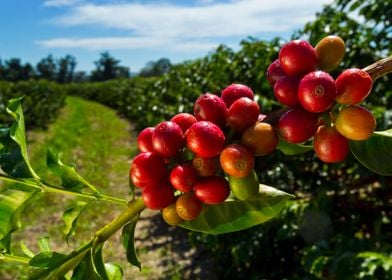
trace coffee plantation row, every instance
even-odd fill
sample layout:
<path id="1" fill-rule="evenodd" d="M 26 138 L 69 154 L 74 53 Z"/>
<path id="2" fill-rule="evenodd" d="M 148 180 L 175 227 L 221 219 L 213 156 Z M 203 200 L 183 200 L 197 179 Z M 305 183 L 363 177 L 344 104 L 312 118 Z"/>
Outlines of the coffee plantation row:
<path id="1" fill-rule="evenodd" d="M 328 165 L 321 162 L 312 152 L 289 156 L 278 151 L 268 156 L 258 158 L 254 164 L 261 182 L 295 195 L 296 199 L 288 203 L 279 216 L 269 222 L 244 231 L 222 235 L 207 235 L 189 232 L 190 241 L 198 248 L 202 247 L 208 257 L 218 264 L 216 273 L 222 278 L 253 279 L 392 279 L 391 234 L 389 230 L 391 213 L 391 177 L 376 174 L 363 166 L 351 155 L 343 163 Z M 177 65 L 166 75 L 156 78 L 143 79 L 138 77 L 127 80 L 110 81 L 103 83 L 93 83 L 66 85 L 67 93 L 98 101 L 117 109 L 119 113 L 132 121 L 140 131 L 145 126 L 152 126 L 181 112 L 191 112 L 193 103 L 201 93 L 209 92 L 217 94 L 228 85 L 235 82 L 246 84 L 254 90 L 257 102 L 266 114 L 280 107 L 273 97 L 273 92 L 265 77 L 265 70 L 276 57 L 283 42 L 278 39 L 267 42 L 246 39 L 237 53 L 223 45 L 205 58 Z M 368 28 L 347 17 L 347 8 L 351 2 L 357 3 L 354 8 L 367 19 L 379 23 L 385 21 L 385 12 L 390 11 L 386 2 L 370 3 L 371 9 L 360 1 L 342 1 L 336 1 L 335 8 L 327 7 L 316 19 L 295 36 L 306 36 L 314 46 L 324 35 L 339 34 L 345 41 L 348 52 L 339 68 L 330 74 L 335 78 L 342 70 L 353 67 L 362 68 L 391 52 L 390 37 L 390 28 Z M 376 115 L 378 125 L 377 130 L 383 130 L 391 126 L 392 91 L 391 86 L 391 75 L 378 79 L 364 105 Z M 27 121 L 35 117 L 29 115 L 29 106 L 24 105 Z M 385 163 L 391 162 L 386 158 Z"/>

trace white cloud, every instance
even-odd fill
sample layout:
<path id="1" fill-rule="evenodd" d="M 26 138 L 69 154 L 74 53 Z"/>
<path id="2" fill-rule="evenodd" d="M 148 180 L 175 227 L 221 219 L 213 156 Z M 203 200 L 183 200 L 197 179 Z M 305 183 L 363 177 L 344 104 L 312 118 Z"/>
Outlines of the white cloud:
<path id="1" fill-rule="evenodd" d="M 304 0 L 289 1 L 285 0 L 264 1 L 258 0 L 232 0 L 224 3 L 207 0 L 197 0 L 205 3 L 200 6 L 188 6 L 171 4 L 167 2 L 140 4 L 143 2 L 108 4 L 81 4 L 71 8 L 69 12 L 52 20 L 53 23 L 63 26 L 95 26 L 104 28 L 123 30 L 131 35 L 123 38 L 65 38 L 53 39 L 39 42 L 42 46 L 50 48 L 59 47 L 70 47 L 74 45 L 84 48 L 128 48 L 157 48 L 166 47 L 180 49 L 176 44 L 180 44 L 189 50 L 212 45 L 211 41 L 217 41 L 234 36 L 239 36 L 243 37 L 260 35 L 264 32 L 289 32 L 301 26 L 314 17 L 315 12 L 321 10 L 322 4 L 331 3 L 333 0 L 316 0 L 312 1 Z M 60 1 L 71 1 L 69 0 L 56 0 Z"/>
<path id="2" fill-rule="evenodd" d="M 168 50 L 177 52 L 200 51 L 209 51 L 216 47 L 219 43 L 209 42 L 190 42 L 178 41 L 174 43 L 172 40 L 167 40 L 162 38 L 144 37 L 107 37 L 103 38 L 58 38 L 42 41 L 38 41 L 35 43 L 45 48 L 64 48 L 68 49 L 75 48 L 79 48 L 91 50 L 114 49 L 158 49 L 164 47 Z"/>
<path id="3" fill-rule="evenodd" d="M 70 6 L 77 4 L 81 0 L 45 0 L 44 2 L 44 6 L 53 7 Z"/>

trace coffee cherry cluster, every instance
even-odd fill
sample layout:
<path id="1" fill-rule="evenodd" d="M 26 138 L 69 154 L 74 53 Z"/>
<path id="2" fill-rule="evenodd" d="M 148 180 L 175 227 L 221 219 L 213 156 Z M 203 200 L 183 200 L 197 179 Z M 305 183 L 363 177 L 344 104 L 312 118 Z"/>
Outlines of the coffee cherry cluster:
<path id="1" fill-rule="evenodd" d="M 138 136 L 138 147 L 141 152 L 134 158 L 130 171 L 130 179 L 135 186 L 142 189 L 142 198 L 149 209 L 162 210 L 162 216 L 168 224 L 174 225 L 195 219 L 203 209 L 203 204 L 218 204 L 224 202 L 231 193 L 238 199 L 246 200 L 253 197 L 258 193 L 259 181 L 254 169 L 255 155 L 266 155 L 274 151 L 278 143 L 278 135 L 272 124 L 260 122 L 265 116 L 260 113 L 260 106 L 254 99 L 254 92 L 248 87 L 241 84 L 233 84 L 222 90 L 220 96 L 209 93 L 202 94 L 195 102 L 193 114 L 185 113 L 180 113 L 172 117 L 170 121 L 161 122 L 154 127 L 149 127 L 142 130 Z"/>
<path id="2" fill-rule="evenodd" d="M 344 41 L 339 36 L 326 36 L 314 48 L 305 40 L 294 40 L 282 46 L 279 53 L 279 58 L 272 63 L 267 70 L 267 78 L 274 91 L 274 95 L 279 102 L 289 108 L 280 118 L 277 125 L 277 129 L 280 136 L 289 143 L 300 143 L 308 141 L 313 137 L 315 154 L 323 161 L 330 163 L 339 162 L 345 159 L 349 152 L 348 140 L 366 140 L 371 136 L 376 127 L 376 120 L 370 111 L 359 105 L 369 94 L 372 88 L 372 78 L 366 71 L 355 68 L 345 70 L 335 79 L 327 72 L 335 69 L 343 59 L 345 51 Z"/>

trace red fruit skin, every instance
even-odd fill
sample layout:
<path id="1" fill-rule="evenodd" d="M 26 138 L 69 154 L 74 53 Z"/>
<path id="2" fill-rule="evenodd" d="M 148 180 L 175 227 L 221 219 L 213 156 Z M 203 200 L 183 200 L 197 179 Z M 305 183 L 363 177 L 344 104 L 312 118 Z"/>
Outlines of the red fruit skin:
<path id="1" fill-rule="evenodd" d="M 286 76 L 286 74 L 280 64 L 279 59 L 277 59 L 269 65 L 266 72 L 266 76 L 268 81 L 272 88 L 273 87 L 274 87 L 277 81 L 283 77 L 284 76 Z"/>
<path id="2" fill-rule="evenodd" d="M 197 120 L 201 121 L 202 120 L 211 122 L 223 128 L 226 124 L 226 119 L 227 109 L 225 104 L 221 98 L 216 95 L 209 93 L 205 93 L 199 97 L 196 101 L 194 105 L 194 114 Z"/>
<path id="3" fill-rule="evenodd" d="M 234 102 L 230 107 L 228 111 L 227 117 L 227 121 L 230 127 L 232 127 L 235 131 L 239 132 L 243 132 L 249 127 L 253 125 L 258 119 L 260 112 L 260 108 L 258 104 L 254 101 L 246 97 L 241 97 Z"/>
<path id="4" fill-rule="evenodd" d="M 368 96 L 371 91 L 373 82 L 371 76 L 365 71 L 356 68 L 352 68 L 344 71 L 338 77 L 335 82 L 336 84 L 337 92 L 336 101 L 341 104 L 351 105 L 355 105 L 361 103 Z"/>
<path id="5" fill-rule="evenodd" d="M 317 65 L 318 61 L 317 55 L 314 49 L 307 41 L 301 40 L 294 40 L 284 45 L 280 50 L 279 55 L 279 61 L 281 66 L 285 73 L 289 75 L 303 75 L 315 70 Z"/>
<path id="6" fill-rule="evenodd" d="M 166 170 L 165 166 L 164 159 L 156 153 L 147 152 L 143 152 L 136 156 L 133 161 L 131 166 L 130 173 L 130 177 L 133 184 L 137 187 L 141 188 L 158 183 L 166 174 Z"/>
<path id="7" fill-rule="evenodd" d="M 290 76 L 286 75 L 282 77 L 275 83 L 274 90 L 274 94 L 276 99 L 282 104 L 287 106 L 292 107 L 296 106 L 299 102 L 298 97 L 298 89 L 300 81 L 300 78 L 299 78 L 295 76 Z"/>
<path id="8" fill-rule="evenodd" d="M 230 189 L 228 181 L 224 177 L 218 176 L 213 176 L 211 177 L 206 177 L 197 182 L 194 188 L 194 192 L 197 198 L 202 202 L 206 204 L 218 204 L 224 202 L 230 194 Z"/>
<path id="9" fill-rule="evenodd" d="M 334 163 L 339 162 L 345 160 L 349 152 L 349 144 L 348 139 L 343 136 L 337 131 L 335 127 L 332 127 L 324 125 L 319 127 L 314 137 L 314 149 L 316 154 L 318 158 L 324 162 L 329 163 Z"/>
<path id="10" fill-rule="evenodd" d="M 227 108 L 231 108 L 229 107 L 238 99 L 242 97 L 247 97 L 252 100 L 254 99 L 254 94 L 252 90 L 252 89 L 245 85 L 241 84 L 231 84 L 222 91 L 221 96 L 222 99 L 226 105 Z"/>
<path id="11" fill-rule="evenodd" d="M 204 158 L 197 155 L 193 158 L 192 162 L 193 166 L 196 170 L 199 176 L 206 177 L 215 175 L 221 168 L 220 169 L 219 157 L 205 158 Z"/>
<path id="12" fill-rule="evenodd" d="M 159 153 L 162 157 L 172 157 L 178 154 L 184 145 L 184 136 L 182 131 L 180 127 L 175 123 L 170 121 L 166 121 L 160 123 L 156 126 L 152 136 L 152 141 L 153 147 L 155 152 Z"/>
<path id="13" fill-rule="evenodd" d="M 142 198 L 147 208 L 154 210 L 160 210 L 170 205 L 175 199 L 172 186 L 168 183 L 166 182 L 162 182 L 162 183 L 145 187 L 142 192 Z"/>
<path id="14" fill-rule="evenodd" d="M 298 92 L 298 98 L 302 106 L 307 110 L 311 112 L 318 113 L 325 112 L 333 106 L 335 102 L 336 92 L 336 88 L 334 80 L 328 73 L 321 71 L 316 71 L 310 73 L 303 77 L 299 85 Z"/>
<path id="15" fill-rule="evenodd" d="M 195 168 L 190 164 L 183 164 L 177 166 L 173 168 L 170 174 L 170 182 L 173 186 L 176 189 L 182 192 L 188 192 L 192 190 L 194 186 L 198 179 L 198 174 Z"/>
<path id="16" fill-rule="evenodd" d="M 138 147 L 141 152 L 152 152 L 154 151 L 152 143 L 152 135 L 155 129 L 154 127 L 146 127 L 148 128 L 144 128 L 139 134 L 137 139 Z"/>
<path id="17" fill-rule="evenodd" d="M 216 125 L 211 122 L 207 121 L 199 121 L 191 126 L 188 130 L 186 137 L 186 143 L 189 150 L 194 153 L 202 157 L 210 158 L 218 155 L 222 150 L 224 146 L 225 141 L 225 137 L 221 129 Z"/>
<path id="18" fill-rule="evenodd" d="M 197 121 L 196 117 L 191 114 L 187 113 L 179 113 L 172 117 L 170 121 L 171 121 L 179 125 L 182 130 L 183 133 L 185 134 L 192 124 L 196 123 Z"/>
<path id="19" fill-rule="evenodd" d="M 318 125 L 318 114 L 313 113 L 299 107 L 297 107 L 290 110 L 285 113 L 279 118 L 278 125 L 278 132 L 281 137 L 286 141 L 290 143 L 299 143 L 304 142 L 310 139 L 315 133 L 317 129 Z"/>

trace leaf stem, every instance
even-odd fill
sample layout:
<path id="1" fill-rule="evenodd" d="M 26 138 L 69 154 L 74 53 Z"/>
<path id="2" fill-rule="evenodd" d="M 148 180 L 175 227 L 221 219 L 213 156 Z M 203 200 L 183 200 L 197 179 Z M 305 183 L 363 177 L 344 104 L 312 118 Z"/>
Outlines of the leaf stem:
<path id="1" fill-rule="evenodd" d="M 96 242 L 101 243 L 105 242 L 108 238 L 121 228 L 130 221 L 137 215 L 142 211 L 144 210 L 146 206 L 145 207 L 144 201 L 140 198 L 139 198 L 130 202 L 128 208 L 117 217 L 111 222 L 103 227 L 103 228 L 97 231 L 95 235 L 96 239 Z"/>
<path id="2" fill-rule="evenodd" d="M 71 195 L 92 200 L 98 200 L 110 202 L 122 205 L 127 205 L 127 200 L 103 194 L 99 192 L 91 193 L 84 193 L 76 192 L 58 187 L 45 182 L 41 180 L 39 182 L 17 178 L 10 177 L 2 174 L 0 174 L 0 180 L 6 181 L 8 182 L 22 184 L 33 188 L 38 189 L 43 192 L 52 193 L 57 193 L 62 194 Z"/>
<path id="3" fill-rule="evenodd" d="M 362 69 L 363 70 L 367 72 L 372 77 L 373 81 L 387 74 L 392 72 L 392 55 L 388 57 L 380 60 L 379 60 L 372 64 Z"/>
<path id="4" fill-rule="evenodd" d="M 30 260 L 30 259 L 25 257 L 12 255 L 6 254 L 0 254 L 0 263 L 7 262 L 16 262 L 21 264 L 28 265 Z"/>

